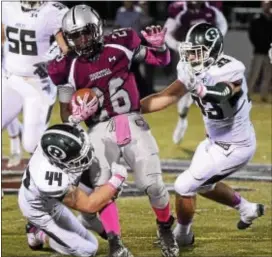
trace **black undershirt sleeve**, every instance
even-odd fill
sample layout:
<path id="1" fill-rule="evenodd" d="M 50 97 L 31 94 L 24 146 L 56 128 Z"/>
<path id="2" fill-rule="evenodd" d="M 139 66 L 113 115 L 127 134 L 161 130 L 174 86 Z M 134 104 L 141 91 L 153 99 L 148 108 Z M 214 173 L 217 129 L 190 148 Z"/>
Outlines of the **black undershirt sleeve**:
<path id="1" fill-rule="evenodd" d="M 232 90 L 231 86 L 227 83 L 223 82 L 218 82 L 216 85 L 212 86 L 206 86 L 207 90 L 205 95 L 202 99 L 208 102 L 219 103 L 223 102 L 229 99 L 232 95 Z"/>

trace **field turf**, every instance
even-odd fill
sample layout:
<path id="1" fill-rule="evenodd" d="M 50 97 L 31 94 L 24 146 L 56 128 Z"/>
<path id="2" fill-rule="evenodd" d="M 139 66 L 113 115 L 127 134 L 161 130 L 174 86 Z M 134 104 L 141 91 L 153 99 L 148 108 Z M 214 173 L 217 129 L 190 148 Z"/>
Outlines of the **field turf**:
<path id="1" fill-rule="evenodd" d="M 180 256 L 242 256 L 272 256 L 272 219 L 271 206 L 272 194 L 271 183 L 259 182 L 236 182 L 232 181 L 227 183 L 232 186 L 251 189 L 252 191 L 241 192 L 242 195 L 252 201 L 265 203 L 266 207 L 265 215 L 256 221 L 250 229 L 242 231 L 236 229 L 236 224 L 239 218 L 238 213 L 234 210 L 210 201 L 199 196 L 198 200 L 197 213 L 195 217 L 194 229 L 196 240 L 194 247 L 184 248 L 181 252 Z M 153 245 L 155 238 L 156 232 L 154 216 L 150 208 L 146 197 L 135 197 L 123 198 L 121 197 L 118 201 L 120 213 L 122 229 L 122 233 L 125 244 L 129 247 L 136 257 L 160 257 L 160 249 Z M 29 249 L 26 243 L 26 238 L 24 232 L 25 220 L 21 215 L 17 203 L 17 197 L 6 195 L 2 201 L 2 257 L 19 257 L 23 256 L 30 257 L 61 256 L 56 255 L 47 248 L 43 251 L 34 252 Z M 108 248 L 107 242 L 100 240 L 98 257 L 106 257 Z M 172 182 L 174 178 L 166 175 L 166 182 Z M 172 195 L 172 207 L 175 199 Z"/>

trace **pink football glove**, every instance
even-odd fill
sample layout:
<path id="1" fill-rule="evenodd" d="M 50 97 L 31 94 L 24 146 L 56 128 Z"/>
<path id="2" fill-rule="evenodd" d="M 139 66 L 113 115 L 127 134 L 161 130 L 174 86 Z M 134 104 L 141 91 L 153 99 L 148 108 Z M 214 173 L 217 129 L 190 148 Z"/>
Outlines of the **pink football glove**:
<path id="1" fill-rule="evenodd" d="M 96 96 L 92 98 L 92 100 L 88 102 L 89 95 L 87 92 L 82 99 L 78 96 L 76 100 L 74 96 L 73 96 L 71 100 L 71 108 L 72 114 L 73 115 L 69 116 L 69 121 L 73 123 L 80 123 L 80 122 L 85 120 L 91 116 L 97 111 L 98 107 L 98 99 Z M 77 99 L 77 104 L 76 102 Z"/>
<path id="2" fill-rule="evenodd" d="M 165 38 L 166 30 L 167 30 L 166 28 L 162 29 L 160 25 L 156 26 L 152 25 L 153 26 L 147 27 L 146 26 L 145 31 L 141 31 L 141 32 L 143 36 L 150 45 L 154 47 L 159 48 L 163 46 L 165 42 Z"/>

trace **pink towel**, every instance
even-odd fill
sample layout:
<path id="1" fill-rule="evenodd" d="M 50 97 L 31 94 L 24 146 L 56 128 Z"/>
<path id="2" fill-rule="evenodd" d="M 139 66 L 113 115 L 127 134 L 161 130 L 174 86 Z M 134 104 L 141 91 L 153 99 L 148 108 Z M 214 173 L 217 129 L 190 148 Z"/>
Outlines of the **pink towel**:
<path id="1" fill-rule="evenodd" d="M 115 127 L 116 136 L 117 144 L 120 146 L 126 145 L 126 144 L 130 143 L 131 139 L 131 133 L 130 129 L 129 122 L 127 115 L 123 114 L 124 115 L 119 115 L 114 117 Z"/>

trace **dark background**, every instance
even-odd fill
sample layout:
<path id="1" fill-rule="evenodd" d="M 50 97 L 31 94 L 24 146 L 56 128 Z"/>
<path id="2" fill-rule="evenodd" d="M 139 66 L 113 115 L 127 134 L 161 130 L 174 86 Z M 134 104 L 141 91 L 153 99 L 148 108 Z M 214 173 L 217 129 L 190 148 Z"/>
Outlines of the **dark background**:
<path id="1" fill-rule="evenodd" d="M 123 1 L 60 1 L 63 3 L 69 7 L 69 8 L 77 4 L 86 4 L 91 6 L 98 11 L 101 17 L 106 20 L 114 20 L 117 9 L 122 5 Z M 148 1 L 149 8 L 151 16 L 158 20 L 166 20 L 167 14 L 167 6 L 174 1 Z M 231 8 L 236 7 L 260 7 L 260 1 L 222 1 L 222 10 L 224 14 L 229 21 L 230 18 Z M 164 5 L 166 8 L 162 8 L 165 12 L 160 12 L 159 5 Z M 137 3 L 137 1 L 134 2 Z"/>

